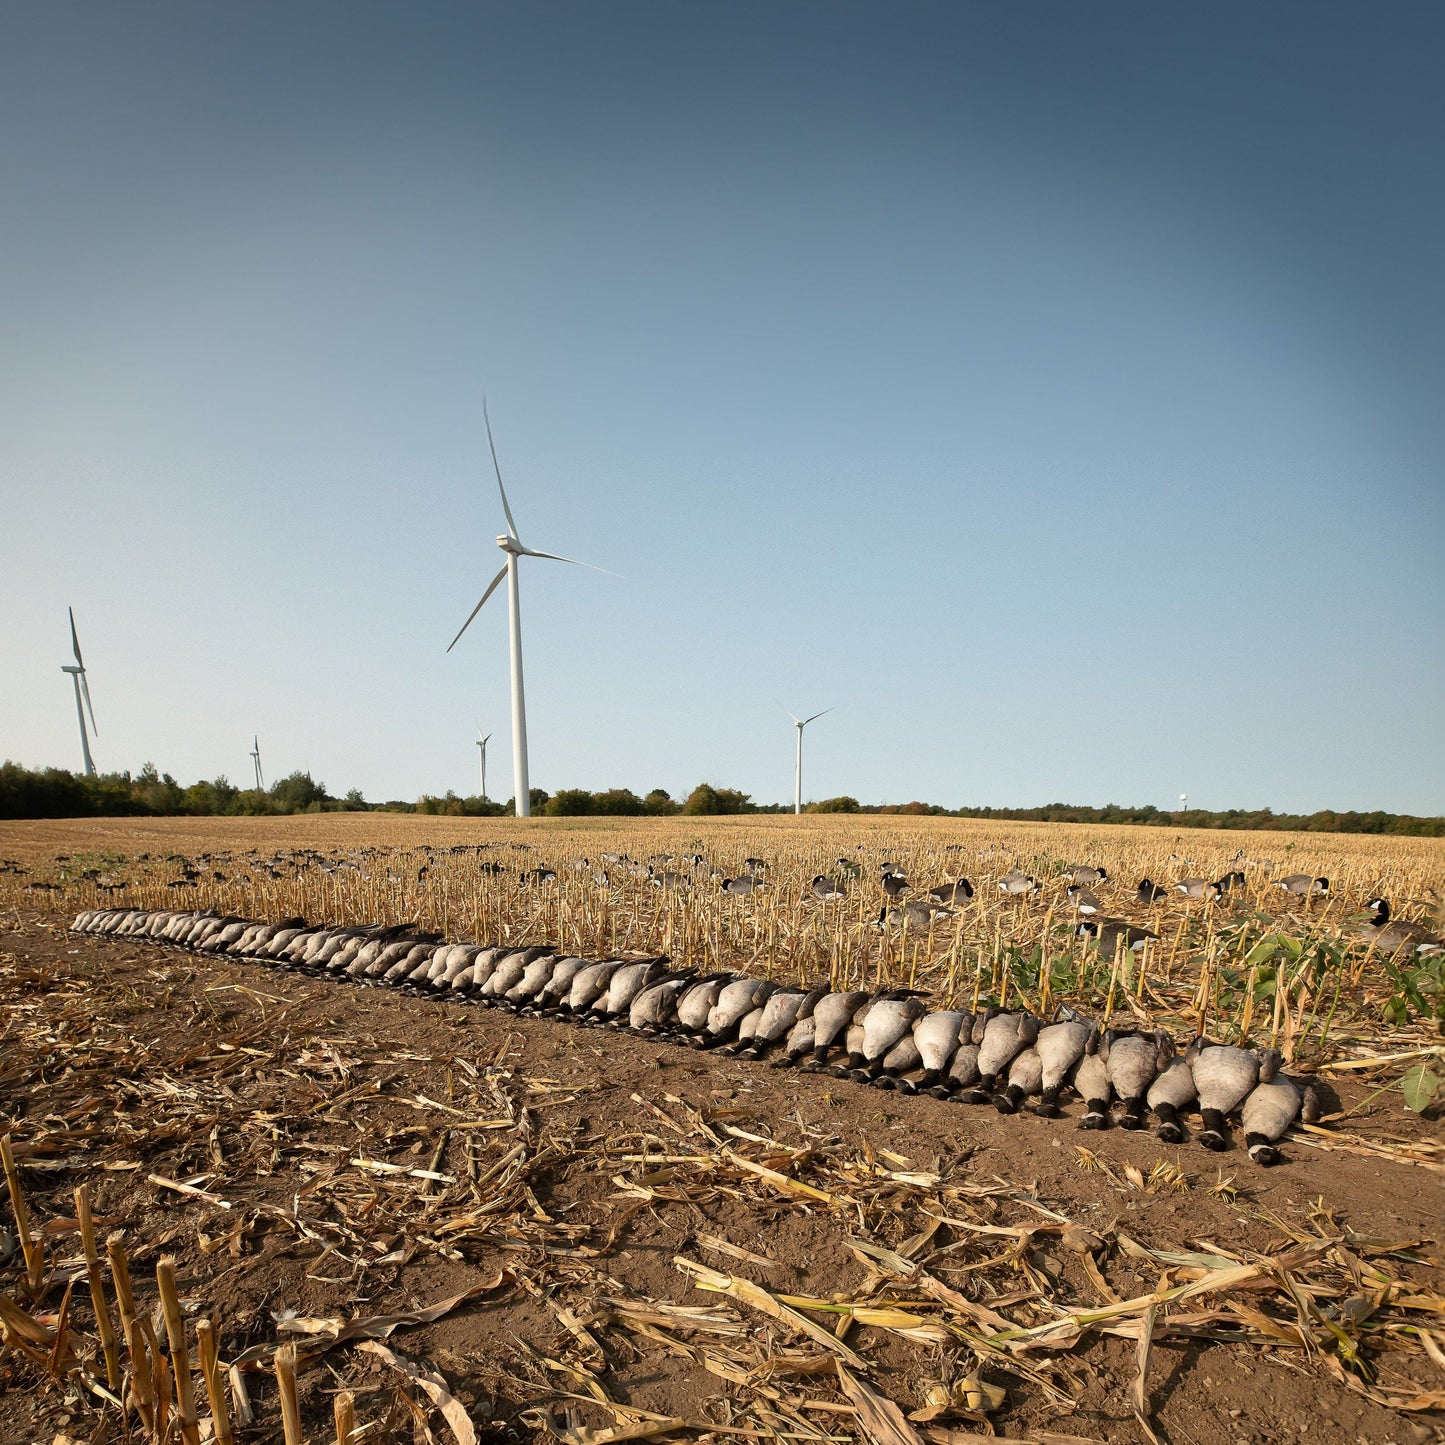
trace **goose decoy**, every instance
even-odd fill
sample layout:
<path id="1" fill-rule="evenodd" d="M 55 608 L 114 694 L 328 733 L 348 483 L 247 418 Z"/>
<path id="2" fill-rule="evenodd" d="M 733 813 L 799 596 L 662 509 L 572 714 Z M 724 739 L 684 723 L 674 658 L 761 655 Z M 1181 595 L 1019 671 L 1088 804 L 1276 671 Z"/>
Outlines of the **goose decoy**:
<path id="1" fill-rule="evenodd" d="M 1066 896 L 1076 912 L 1087 917 L 1101 911 L 1102 905 L 1096 893 L 1081 885 L 1073 884 L 1066 889 Z"/>
<path id="2" fill-rule="evenodd" d="M 647 985 L 632 999 L 628 1012 L 628 1028 L 635 1034 L 658 1034 L 669 1028 L 675 1019 L 675 1006 L 682 993 L 694 979 L 695 975 L 686 973 L 670 976 Z"/>
<path id="3" fill-rule="evenodd" d="M 1200 1144 L 1213 1151 L 1221 1151 L 1227 1146 L 1226 1116 L 1241 1104 L 1259 1080 L 1260 1060 L 1257 1052 L 1233 1046 L 1214 1045 L 1202 1037 L 1194 1042 L 1186 1053 L 1195 1086 L 1203 1123 Z"/>
<path id="4" fill-rule="evenodd" d="M 533 1001 L 530 1012 L 540 1012 L 557 1008 L 568 995 L 573 981 L 582 968 L 587 966 L 586 960 L 579 957 L 569 956 L 557 960 L 545 985 Z"/>
<path id="5" fill-rule="evenodd" d="M 697 1037 L 705 1033 L 710 1012 L 716 1004 L 723 987 L 736 977 L 730 972 L 716 972 L 694 980 L 677 1001 L 675 1015 L 679 1032 L 686 1037 Z"/>
<path id="6" fill-rule="evenodd" d="M 1257 1164 L 1268 1167 L 1280 1162 L 1282 1157 L 1276 1145 L 1296 1119 L 1302 1117 L 1305 1123 L 1316 1123 L 1320 1113 L 1319 1098 L 1312 1084 L 1302 1089 L 1293 1081 L 1278 1072 L 1282 1061 L 1278 1050 L 1269 1049 L 1261 1055 L 1258 1083 L 1243 1102 L 1242 1120 L 1249 1157 Z"/>
<path id="7" fill-rule="evenodd" d="M 780 989 L 770 995 L 764 1003 L 762 1016 L 753 1032 L 746 1048 L 740 1051 L 740 1057 L 755 1059 L 763 1057 L 772 1046 L 788 1035 L 799 1020 L 810 1015 L 817 1003 L 827 992 L 826 986 L 807 991 L 800 989 Z"/>
<path id="8" fill-rule="evenodd" d="M 547 984 L 559 960 L 552 952 L 548 951 L 536 957 L 527 963 L 519 980 L 502 995 L 505 1001 L 519 1010 L 532 1003 Z"/>
<path id="9" fill-rule="evenodd" d="M 1055 1117 L 1059 1112 L 1058 1099 L 1064 1085 L 1085 1054 L 1092 1026 L 1080 1020 L 1066 1020 L 1047 1025 L 1040 1029 L 1034 1046 L 1041 1060 L 1040 1100 L 1032 1109 L 1041 1117 Z"/>
<path id="10" fill-rule="evenodd" d="M 1215 886 L 1221 895 L 1237 888 L 1243 887 L 1246 883 L 1246 877 L 1243 872 L 1236 870 L 1231 870 L 1222 875 L 1216 882 Z"/>
<path id="11" fill-rule="evenodd" d="M 1216 883 L 1201 877 L 1191 877 L 1175 882 L 1174 890 L 1185 898 L 1192 900 L 1215 901 L 1220 895 L 1220 888 Z"/>
<path id="12" fill-rule="evenodd" d="M 952 910 L 930 903 L 915 900 L 899 907 L 883 907 L 880 911 L 875 925 L 883 930 L 895 927 L 903 927 L 915 932 L 928 930 L 935 922 L 955 916 Z"/>
<path id="13" fill-rule="evenodd" d="M 868 1082 L 883 1069 L 883 1057 L 905 1037 L 911 1038 L 914 1024 L 926 1011 L 923 1001 L 906 990 L 888 990 L 876 997 L 864 1020 L 860 1057 L 849 1056 L 848 1075 L 859 1082 Z"/>
<path id="14" fill-rule="evenodd" d="M 1390 903 L 1382 897 L 1374 897 L 1367 905 L 1373 912 L 1373 917 L 1355 926 L 1356 935 L 1381 953 L 1391 955 L 1403 949 L 1418 955 L 1428 955 L 1442 950 L 1442 940 L 1429 932 L 1423 924 L 1406 920 L 1392 919 Z"/>
<path id="15" fill-rule="evenodd" d="M 860 1010 L 867 1006 L 871 995 L 863 991 L 837 991 L 826 994 L 814 1007 L 813 1013 L 815 1028 L 812 1063 L 803 1068 L 820 1068 L 824 1065 L 827 1053 L 846 1033 Z"/>
<path id="16" fill-rule="evenodd" d="M 1095 938 L 1102 958 L 1111 960 L 1121 947 L 1135 953 L 1141 953 L 1151 940 L 1157 941 L 1159 935 L 1150 930 L 1113 917 L 1081 920 L 1076 929 L 1076 935 L 1082 938 Z"/>
<path id="17" fill-rule="evenodd" d="M 1077 885 L 1089 885 L 1096 884 L 1106 881 L 1109 875 L 1106 869 L 1102 867 L 1079 866 L 1072 869 L 1072 882 Z"/>
<path id="18" fill-rule="evenodd" d="M 918 1046 L 923 1072 L 918 1084 L 919 1091 L 931 1092 L 941 1085 L 946 1071 L 961 1039 L 972 1027 L 972 1015 L 966 1012 L 945 1010 L 928 1013 L 914 1024 L 913 1036 Z"/>
<path id="19" fill-rule="evenodd" d="M 937 1098 L 964 1101 L 968 1092 L 979 1080 L 978 1059 L 986 1021 L 993 1011 L 987 1010 L 975 1017 L 969 1030 L 960 1029 L 960 1039 L 951 1061 L 946 1079 L 927 1091 Z"/>
<path id="20" fill-rule="evenodd" d="M 1162 1141 L 1177 1144 L 1184 1140 L 1184 1130 L 1178 1115 L 1197 1098 L 1191 1065 L 1187 1059 L 1177 1054 L 1172 1036 L 1161 1029 L 1156 1035 L 1158 1050 L 1158 1072 L 1147 1093 L 1146 1102 L 1159 1121 L 1157 1135 Z"/>
<path id="21" fill-rule="evenodd" d="M 916 1081 L 905 1076 L 917 1073 L 921 1065 L 921 1056 L 911 1031 L 906 1034 L 883 1055 L 876 1068 L 868 1077 L 867 1082 L 880 1089 L 894 1089 L 907 1094 L 917 1093 Z"/>
<path id="22" fill-rule="evenodd" d="M 758 888 L 762 886 L 762 881 L 750 874 L 745 873 L 736 877 L 722 879 L 720 887 L 721 891 L 736 896 L 748 897 Z"/>
<path id="23" fill-rule="evenodd" d="M 886 872 L 881 875 L 881 886 L 889 898 L 896 899 L 909 890 L 910 886 L 904 876 L 900 873 Z"/>
<path id="24" fill-rule="evenodd" d="M 1041 885 L 1038 880 L 1016 869 L 998 880 L 998 888 L 1010 896 L 1026 896 L 1039 892 Z"/>
<path id="25" fill-rule="evenodd" d="M 778 986 L 770 981 L 743 977 L 734 979 L 723 986 L 709 1014 L 702 1037 L 694 1040 L 695 1046 L 706 1048 L 716 1047 L 730 1042 L 734 1039 L 743 1020 L 753 1009 L 758 1008 Z"/>
<path id="26" fill-rule="evenodd" d="M 1158 902 L 1167 896 L 1167 889 L 1154 883 L 1147 877 L 1140 880 L 1136 890 L 1136 903 L 1146 906 Z"/>
<path id="27" fill-rule="evenodd" d="M 1156 1076 L 1158 1065 L 1158 1041 L 1153 1035 L 1111 1031 L 1108 1040 L 1107 1062 L 1110 1082 L 1115 1094 L 1125 1104 L 1125 1112 L 1120 1120 L 1121 1126 L 1132 1131 L 1143 1127 L 1148 1087 Z"/>
<path id="28" fill-rule="evenodd" d="M 1012 1115 L 1016 1113 L 1026 1097 L 1040 1094 L 1042 1089 L 1042 1060 L 1035 1046 L 1031 1046 L 1018 1053 L 1010 1064 L 1007 1087 L 993 1098 L 994 1105 L 1000 1113 Z"/>
<path id="29" fill-rule="evenodd" d="M 499 960 L 484 983 L 477 990 L 478 1000 L 490 1004 L 499 1002 L 506 992 L 520 981 L 530 960 L 527 950 L 512 950 Z"/>
<path id="30" fill-rule="evenodd" d="M 825 901 L 840 900 L 846 896 L 844 889 L 824 874 L 814 875 L 809 886 L 812 897 Z"/>
<path id="31" fill-rule="evenodd" d="M 743 867 L 749 874 L 756 874 L 764 870 L 767 866 L 766 861 L 758 857 L 748 857 L 743 860 Z"/>
<path id="32" fill-rule="evenodd" d="M 860 1067 L 863 1058 L 864 1028 L 867 1016 L 873 1005 L 871 998 L 853 1017 L 843 1036 L 844 1058 L 826 1065 L 823 1071 L 836 1078 L 848 1077 L 853 1068 Z"/>
<path id="33" fill-rule="evenodd" d="M 816 1037 L 816 1017 L 811 1012 L 808 1016 L 799 1018 L 787 1035 L 783 1050 L 773 1062 L 773 1068 L 796 1067 L 813 1051 Z"/>
<path id="34" fill-rule="evenodd" d="M 965 1095 L 967 1102 L 978 1104 L 990 1102 L 997 1086 L 997 1079 L 1019 1052 L 1035 1043 L 1038 1031 L 1037 1019 L 1031 1014 L 998 1012 L 986 1019 L 977 1060 L 980 1081 Z"/>
<path id="35" fill-rule="evenodd" d="M 927 896 L 929 902 L 940 905 L 962 906 L 974 897 L 974 890 L 970 881 L 965 877 L 960 877 L 956 882 L 943 884 L 930 890 Z"/>
<path id="36" fill-rule="evenodd" d="M 644 988 L 661 978 L 667 971 L 667 958 L 657 957 L 636 962 L 626 963 L 612 974 L 605 994 L 593 1002 L 588 1016 L 590 1020 L 611 1022 L 615 1026 L 627 1017 L 631 1002 Z"/>
<path id="37" fill-rule="evenodd" d="M 1095 1025 L 1091 1030 L 1084 1054 L 1076 1068 L 1073 1082 L 1076 1090 L 1085 1103 L 1085 1110 L 1078 1127 L 1089 1130 L 1101 1130 L 1109 1125 L 1109 1108 L 1112 1089 L 1108 1067 L 1109 1041 Z"/>
<path id="38" fill-rule="evenodd" d="M 1329 880 L 1325 876 L 1313 877 L 1307 874 L 1293 874 L 1277 880 L 1277 886 L 1295 896 L 1307 899 L 1313 897 L 1326 895 L 1329 890 Z"/>
<path id="39" fill-rule="evenodd" d="M 558 1013 L 579 1016 L 605 993 L 612 976 L 623 964 L 623 960 L 606 960 L 589 964 L 575 973 L 565 1003 L 558 1003 Z"/>

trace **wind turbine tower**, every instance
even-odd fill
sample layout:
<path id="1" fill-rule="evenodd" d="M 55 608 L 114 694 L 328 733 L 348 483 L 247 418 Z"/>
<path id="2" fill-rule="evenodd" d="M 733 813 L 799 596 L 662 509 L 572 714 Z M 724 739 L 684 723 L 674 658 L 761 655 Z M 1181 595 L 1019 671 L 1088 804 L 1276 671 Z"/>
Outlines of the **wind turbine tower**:
<path id="1" fill-rule="evenodd" d="M 484 398 L 483 407 L 488 440 L 508 527 L 507 533 L 495 539 L 507 559 L 447 649 L 451 651 L 488 599 L 505 578 L 508 584 L 515 816 L 530 817 L 530 796 L 521 639 L 518 564 L 523 556 L 559 561 L 600 571 L 605 569 L 554 554 L 528 548 L 520 541 L 502 480 Z"/>
<path id="2" fill-rule="evenodd" d="M 480 785 L 481 791 L 480 795 L 483 802 L 487 802 L 486 775 L 486 747 L 491 735 L 490 733 L 484 737 L 480 735 L 480 726 L 477 722 L 479 737 L 477 744 L 480 755 Z"/>
<path id="3" fill-rule="evenodd" d="M 253 749 L 250 755 L 254 763 L 255 786 L 258 791 L 265 791 L 264 779 L 261 765 L 259 744 L 258 737 L 253 737 Z"/>
<path id="4" fill-rule="evenodd" d="M 834 709 L 830 708 L 802 720 L 789 713 L 797 730 L 795 781 L 795 815 L 801 815 L 802 789 L 802 757 L 804 728 L 813 721 Z"/>
<path id="5" fill-rule="evenodd" d="M 71 665 L 63 665 L 62 671 L 71 675 L 74 688 L 84 763 L 85 775 L 92 778 L 97 774 L 90 749 L 85 719 L 85 710 L 90 712 L 91 729 L 97 733 L 89 691 L 72 608 L 68 608 L 75 662 Z M 84 711 L 82 707 L 82 692 L 84 699 Z"/>

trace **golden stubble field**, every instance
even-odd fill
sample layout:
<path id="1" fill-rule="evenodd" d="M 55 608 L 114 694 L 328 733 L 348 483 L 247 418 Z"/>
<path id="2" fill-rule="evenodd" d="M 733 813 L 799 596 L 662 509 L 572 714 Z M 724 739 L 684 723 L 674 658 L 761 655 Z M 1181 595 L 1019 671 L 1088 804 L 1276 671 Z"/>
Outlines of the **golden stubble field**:
<path id="1" fill-rule="evenodd" d="M 1270 1039 L 1298 1061 L 1329 1050 L 1333 1038 L 1383 1025 L 1434 1032 L 1435 975 L 1380 958 L 1352 935 L 1367 900 L 1380 893 L 1398 914 L 1438 925 L 1445 874 L 1445 840 L 853 816 L 487 820 L 379 814 L 335 814 L 271 819 L 111 819 L 0 823 L 0 904 L 68 912 L 99 905 L 202 908 L 271 920 L 296 914 L 312 922 L 415 922 L 450 939 L 553 945 L 592 957 L 631 951 L 667 954 L 678 966 L 741 969 L 796 981 L 828 979 L 836 986 L 903 984 L 929 990 L 941 1001 L 1020 1003 L 1048 1012 L 1064 1002 L 1096 1013 Z M 1065 892 L 1073 867 L 1105 867 L 1109 879 L 1095 886 L 1105 913 L 1158 933 L 1139 960 L 1119 949 L 1111 958 L 1076 935 L 1077 916 Z M 901 920 L 879 927 L 882 864 L 899 867 L 910 882 L 905 904 L 941 883 L 967 876 L 977 890 L 971 902 L 927 921 Z M 1236 869 L 1246 881 L 1216 904 L 1171 897 L 1150 907 L 1135 902 L 1139 879 L 1170 885 L 1185 877 L 1217 878 Z M 1330 879 L 1328 897 L 1305 902 L 1283 891 L 1278 878 L 1298 872 Z M 751 858 L 764 885 L 745 898 L 723 892 L 722 880 L 746 872 Z M 1030 897 L 1008 897 L 997 880 L 1018 868 L 1043 885 Z M 820 902 L 808 885 L 820 873 L 837 882 L 843 898 Z"/>

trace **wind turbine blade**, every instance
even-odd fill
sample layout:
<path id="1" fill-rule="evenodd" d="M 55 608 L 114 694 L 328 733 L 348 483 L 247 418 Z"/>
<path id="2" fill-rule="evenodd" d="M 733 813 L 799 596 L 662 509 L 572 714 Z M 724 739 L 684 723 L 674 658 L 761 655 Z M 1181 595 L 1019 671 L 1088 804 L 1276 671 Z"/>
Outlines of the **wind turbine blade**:
<path id="1" fill-rule="evenodd" d="M 489 742 L 491 734 L 489 734 L 481 740 L 483 746 L 485 746 L 487 742 Z"/>
<path id="2" fill-rule="evenodd" d="M 506 576 L 507 568 L 505 564 L 494 578 L 446 651 L 450 652 L 485 603 Z"/>
<path id="3" fill-rule="evenodd" d="M 511 513 L 500 470 L 491 429 L 485 396 L 483 400 L 484 417 L 491 453 L 508 524 L 509 535 L 515 540 L 519 540 L 519 536 Z"/>
<path id="4" fill-rule="evenodd" d="M 623 580 L 621 575 L 595 565 L 558 555 L 522 547 L 521 554 L 550 560 L 554 560 L 580 566 Z"/>
<path id="5" fill-rule="evenodd" d="M 833 706 L 802 721 L 805 725 L 830 712 L 835 709 L 836 705 Z"/>
<path id="6" fill-rule="evenodd" d="M 79 678 L 87 710 L 90 716 L 92 732 L 98 736 L 98 729 L 96 725 L 85 672 L 82 666 Z"/>
<path id="7" fill-rule="evenodd" d="M 800 726 L 804 725 L 801 720 L 789 712 L 787 714 L 795 724 Z"/>
<path id="8" fill-rule="evenodd" d="M 68 608 L 74 655 L 78 665 L 83 669 L 83 660 L 79 646 L 77 631 L 72 608 Z"/>

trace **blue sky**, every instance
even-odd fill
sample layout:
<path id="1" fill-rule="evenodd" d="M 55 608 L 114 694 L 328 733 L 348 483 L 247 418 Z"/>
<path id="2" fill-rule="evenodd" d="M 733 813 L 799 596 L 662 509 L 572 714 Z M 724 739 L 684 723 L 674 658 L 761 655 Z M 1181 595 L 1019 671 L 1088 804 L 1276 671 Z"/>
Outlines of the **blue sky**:
<path id="1" fill-rule="evenodd" d="M 623 575 L 524 561 L 522 588 L 533 784 L 685 790 L 704 777 L 778 801 L 792 794 L 792 712 L 837 708 L 808 732 L 806 795 L 1021 805 L 1053 800 L 1444 811 L 1445 202 L 1439 6 L 875 5 L 54 5 L 8 8 L 0 28 L 0 756 L 79 766 L 64 608 L 75 605 L 99 724 L 97 765 L 247 780 L 253 733 L 272 776 L 298 767 L 377 799 L 475 787 L 474 715 L 491 731 L 490 792 L 510 794 L 505 605 L 499 592 L 451 655 L 443 651 L 499 564 L 501 517 L 481 419 L 483 389 L 522 539 Z"/>

